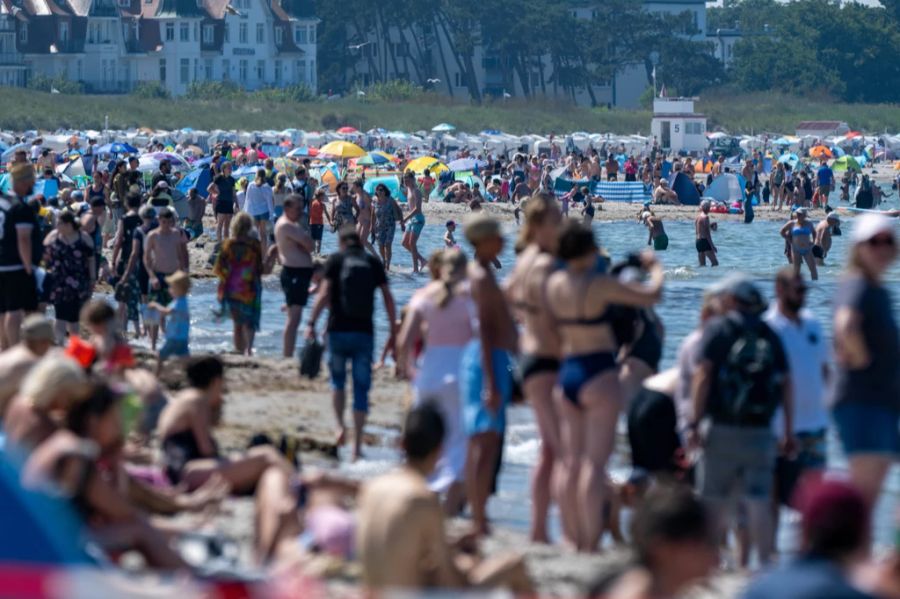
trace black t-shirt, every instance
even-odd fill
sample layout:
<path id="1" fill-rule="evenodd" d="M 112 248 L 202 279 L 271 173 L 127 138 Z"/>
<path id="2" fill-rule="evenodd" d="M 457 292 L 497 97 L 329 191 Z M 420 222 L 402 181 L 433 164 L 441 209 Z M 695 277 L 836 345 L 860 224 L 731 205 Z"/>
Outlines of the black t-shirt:
<path id="1" fill-rule="evenodd" d="M 885 287 L 873 284 L 861 277 L 853 277 L 843 280 L 835 296 L 835 308 L 847 307 L 855 311 L 861 316 L 861 331 L 872 362 L 866 367 L 858 370 L 838 368 L 836 377 L 835 402 L 859 402 L 875 404 L 897 410 L 900 406 L 900 334 L 893 314 L 891 297 Z"/>
<path id="2" fill-rule="evenodd" d="M 714 417 L 720 411 L 720 407 L 726 405 L 730 398 L 720 389 L 718 373 L 725 367 L 733 346 L 743 333 L 751 327 L 755 328 L 758 336 L 767 340 L 771 345 L 773 353 L 771 371 L 766 378 L 785 377 L 789 371 L 786 355 L 782 344 L 777 334 L 759 317 L 735 311 L 712 320 L 705 327 L 700 347 L 700 358 L 712 363 L 712 379 L 707 400 L 707 412 Z M 779 396 L 776 402 L 782 401 Z"/>
<path id="3" fill-rule="evenodd" d="M 371 291 L 373 295 L 378 288 L 387 283 L 387 276 L 381 261 L 361 248 L 355 248 L 330 255 L 324 266 L 323 275 L 330 285 L 330 310 L 328 326 L 328 332 L 357 332 L 373 334 L 374 330 L 372 316 L 365 320 L 349 317 L 343 313 L 341 305 L 341 275 L 344 256 L 346 253 L 355 252 L 365 257 L 372 270 L 372 279 L 373 285 Z"/>
<path id="4" fill-rule="evenodd" d="M 218 202 L 227 202 L 233 204 L 235 197 L 234 193 L 235 183 L 236 185 L 235 179 L 231 176 L 217 175 L 214 182 L 220 192 L 217 199 Z"/>
<path id="5" fill-rule="evenodd" d="M 158 223 L 155 221 L 148 227 L 142 225 L 134 231 L 132 242 L 137 241 L 137 248 L 136 259 L 138 263 L 138 267 L 141 271 L 145 271 L 145 267 L 143 261 L 143 256 L 146 238 L 150 231 L 154 230 L 158 227 Z"/>
<path id="6" fill-rule="evenodd" d="M 121 264 L 126 265 L 131 255 L 135 233 L 142 224 L 142 219 L 136 214 L 128 214 L 122 218 L 123 228 L 123 238 L 121 244 L 120 256 L 119 259 Z"/>
<path id="7" fill-rule="evenodd" d="M 0 271 L 11 271 L 24 269 L 24 265 L 20 256 L 18 246 L 18 228 L 29 228 L 32 241 L 32 249 L 40 242 L 40 228 L 36 220 L 36 216 L 30 207 L 17 198 L 9 196 L 1 196 L 0 201 L 0 239 Z M 32 263 L 39 262 L 41 257 L 40 253 L 32 256 Z"/>

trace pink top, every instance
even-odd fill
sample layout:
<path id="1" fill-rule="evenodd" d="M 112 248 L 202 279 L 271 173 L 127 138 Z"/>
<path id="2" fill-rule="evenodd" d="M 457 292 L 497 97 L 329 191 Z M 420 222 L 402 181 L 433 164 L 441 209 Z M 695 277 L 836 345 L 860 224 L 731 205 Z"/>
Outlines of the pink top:
<path id="1" fill-rule="evenodd" d="M 461 293 L 457 292 L 444 308 L 440 308 L 428 294 L 422 293 L 414 294 L 409 305 L 410 311 L 414 314 L 419 314 L 426 326 L 424 338 L 426 347 L 450 346 L 465 346 L 476 333 L 475 326 L 475 309 L 473 301 L 469 292 L 466 290 Z"/>

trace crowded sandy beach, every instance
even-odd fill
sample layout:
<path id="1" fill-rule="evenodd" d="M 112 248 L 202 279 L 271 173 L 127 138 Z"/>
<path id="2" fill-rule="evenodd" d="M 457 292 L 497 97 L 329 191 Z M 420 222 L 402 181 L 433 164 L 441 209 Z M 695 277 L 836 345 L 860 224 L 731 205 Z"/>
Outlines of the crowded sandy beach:
<path id="1" fill-rule="evenodd" d="M 207 594 L 229 586 L 240 596 L 420 596 L 465 590 L 511 596 L 625 597 L 897 597 L 900 587 L 892 542 L 897 494 L 888 474 L 900 446 L 900 335 L 896 326 L 898 174 L 886 138 L 864 136 L 743 144 L 729 157 L 712 149 L 690 155 L 667 152 L 653 139 L 574 143 L 570 135 L 503 151 L 449 144 L 444 136 L 427 148 L 385 148 L 383 135 L 344 131 L 316 147 L 278 139 L 277 150 L 222 134 L 206 147 L 147 136 L 143 148 L 70 136 L 65 150 L 45 147 L 40 135 L 15 136 L 2 182 L 0 259 L 2 478 L 12 533 L 43 540 L 3 555 L 9 562 L 64 564 L 63 572 L 97 572 L 102 596 L 136 596 L 135 584 L 160 593 Z M 26 588 L 41 576 L 26 568 L 0 572 L 8 589 Z"/>

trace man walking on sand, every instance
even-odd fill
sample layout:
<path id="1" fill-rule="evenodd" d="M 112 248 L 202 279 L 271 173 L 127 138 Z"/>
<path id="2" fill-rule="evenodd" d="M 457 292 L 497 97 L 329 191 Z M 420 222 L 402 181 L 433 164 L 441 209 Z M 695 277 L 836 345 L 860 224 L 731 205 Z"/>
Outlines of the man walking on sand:
<path id="1" fill-rule="evenodd" d="M 700 266 L 706 266 L 706 260 L 709 259 L 711 267 L 718 266 L 717 253 L 717 249 L 712 240 L 711 233 L 712 226 L 709 215 L 711 204 L 710 200 L 703 200 L 700 205 L 700 211 L 695 219 L 695 229 L 696 239 L 695 246 L 698 253 L 698 257 Z"/>
<path id="2" fill-rule="evenodd" d="M 282 265 L 280 280 L 285 299 L 287 318 L 283 335 L 283 356 L 289 358 L 293 356 L 296 343 L 297 329 L 302 319 L 302 313 L 308 299 L 309 286 L 313 271 L 312 253 L 314 246 L 313 239 L 307 229 L 300 224 L 303 211 L 304 198 L 296 193 L 285 198 L 283 206 L 284 212 L 275 225 L 275 244 L 270 250 L 270 254 L 277 253 L 278 260 Z"/>
<path id="3" fill-rule="evenodd" d="M 147 235 L 143 258 L 145 266 L 149 276 L 150 288 L 150 300 L 164 306 L 168 305 L 173 301 L 169 293 L 166 278 L 179 270 L 188 272 L 189 266 L 187 239 L 184 231 L 176 227 L 174 211 L 168 207 L 162 207 L 158 213 L 159 227 L 151 231 Z M 159 325 L 149 324 L 152 349 L 155 349 L 159 326 L 165 329 L 164 319 L 160 319 Z"/>
<path id="4" fill-rule="evenodd" d="M 330 308 L 327 331 L 333 404 L 338 425 L 337 446 L 343 445 L 346 435 L 344 420 L 346 373 L 347 362 L 352 361 L 354 437 L 353 461 L 360 458 L 363 432 L 369 408 L 368 392 L 371 386 L 374 339 L 373 317 L 375 306 L 374 296 L 376 290 L 381 289 L 390 328 L 389 346 L 393 345 L 396 334 L 395 325 L 396 321 L 395 306 L 383 265 L 379 259 L 365 251 L 356 229 L 352 224 L 341 229 L 339 236 L 340 250 L 330 255 L 323 268 L 323 278 L 305 334 L 306 338 L 314 338 L 316 321 L 326 305 Z"/>

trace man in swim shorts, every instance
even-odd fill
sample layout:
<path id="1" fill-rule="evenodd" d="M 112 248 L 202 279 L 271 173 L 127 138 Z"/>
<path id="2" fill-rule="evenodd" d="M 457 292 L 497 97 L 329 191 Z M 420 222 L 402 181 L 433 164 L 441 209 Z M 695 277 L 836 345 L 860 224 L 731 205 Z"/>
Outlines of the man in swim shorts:
<path id="1" fill-rule="evenodd" d="M 422 196 L 415 179 L 415 174 L 410 171 L 405 173 L 403 182 L 406 193 L 409 215 L 402 221 L 407 227 L 403 240 L 403 247 L 409 251 L 413 260 L 413 272 L 416 273 L 426 265 L 426 261 L 418 251 L 417 242 L 425 226 L 426 221 L 422 209 Z"/>
<path id="2" fill-rule="evenodd" d="M 698 257 L 700 266 L 706 266 L 706 261 L 708 258 L 712 267 L 718 266 L 717 253 L 717 249 L 712 240 L 711 233 L 711 225 L 709 215 L 711 204 L 710 200 L 703 200 L 700 205 L 700 211 L 695 220 L 695 229 L 696 239 L 695 246 L 698 253 Z"/>
<path id="3" fill-rule="evenodd" d="M 302 214 L 303 198 L 298 194 L 293 194 L 284 199 L 284 212 L 275 225 L 275 244 L 270 250 L 270 255 L 276 254 L 282 265 L 280 280 L 285 297 L 285 304 L 287 308 L 287 319 L 283 336 L 283 355 L 288 358 L 293 356 L 296 343 L 297 330 L 302 318 L 302 312 L 307 302 L 309 286 L 313 271 L 312 254 L 314 242 L 311 236 L 300 223 Z"/>

